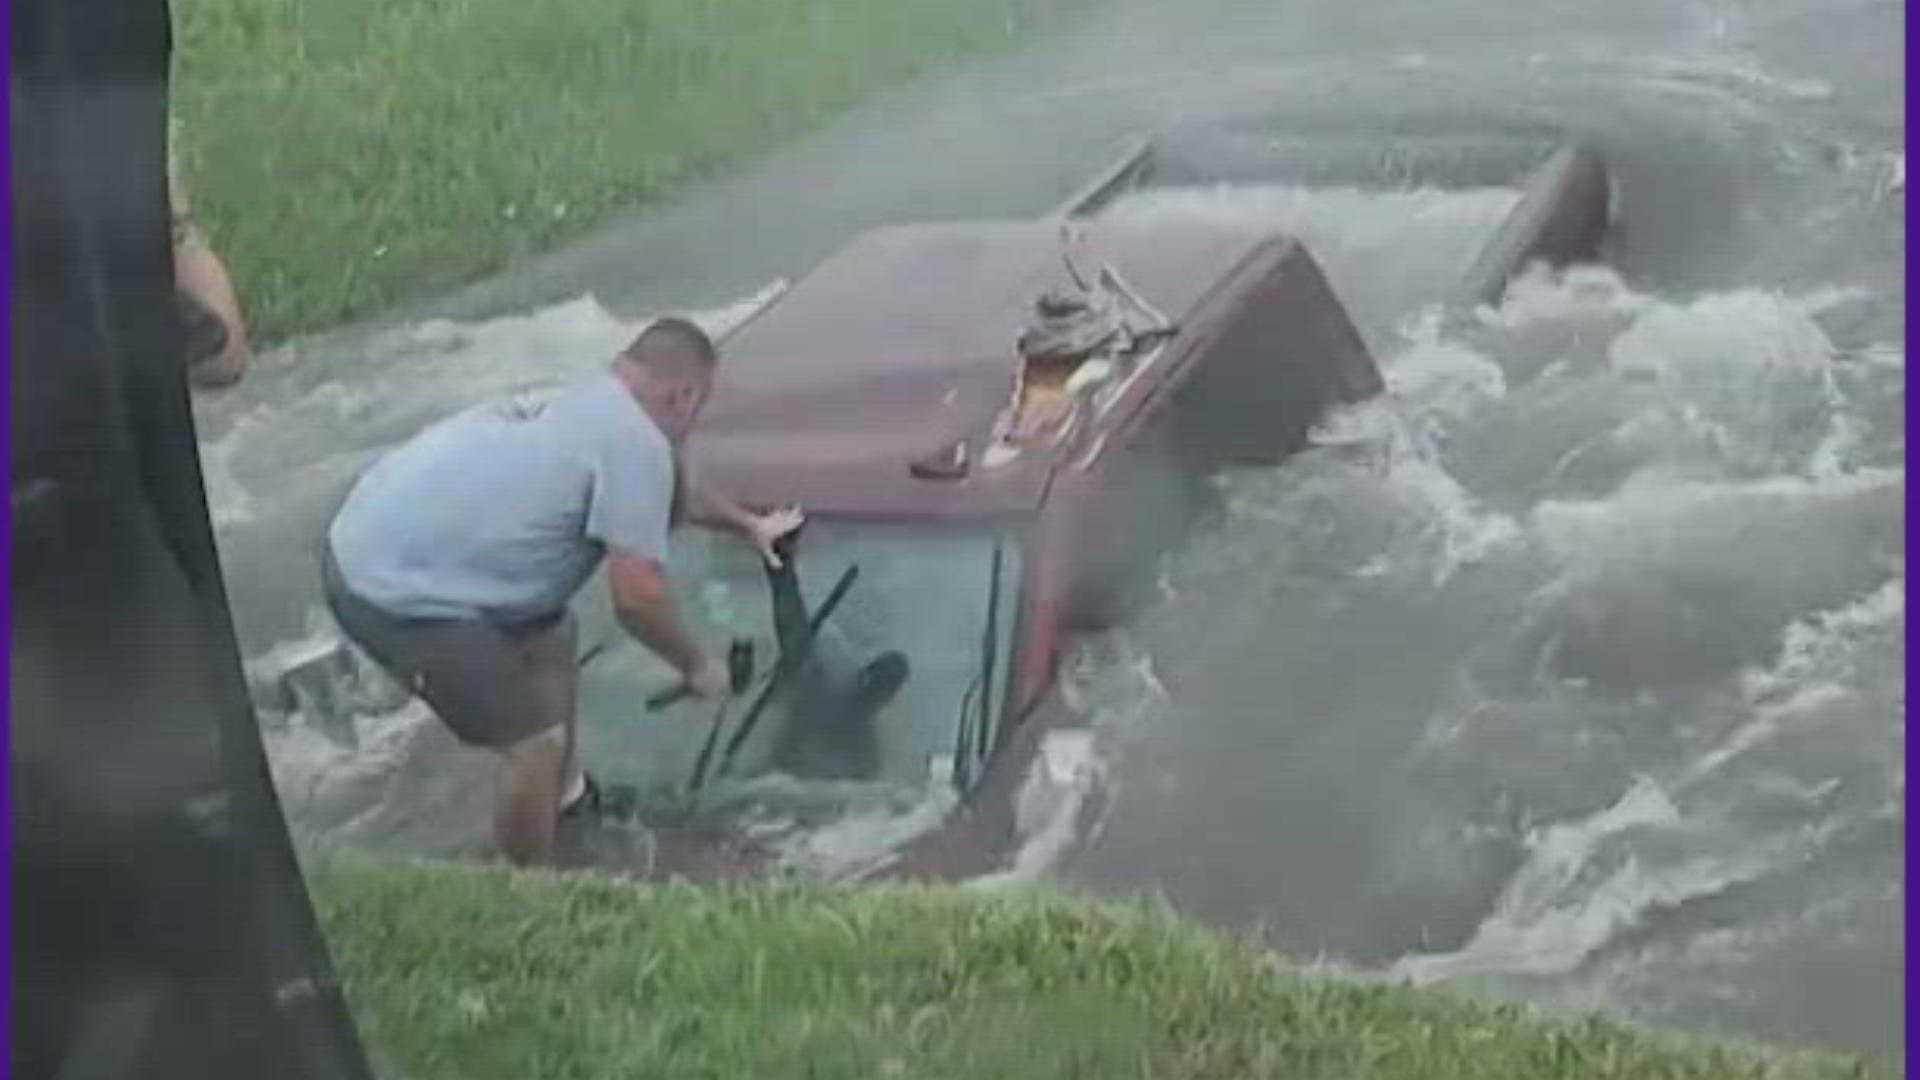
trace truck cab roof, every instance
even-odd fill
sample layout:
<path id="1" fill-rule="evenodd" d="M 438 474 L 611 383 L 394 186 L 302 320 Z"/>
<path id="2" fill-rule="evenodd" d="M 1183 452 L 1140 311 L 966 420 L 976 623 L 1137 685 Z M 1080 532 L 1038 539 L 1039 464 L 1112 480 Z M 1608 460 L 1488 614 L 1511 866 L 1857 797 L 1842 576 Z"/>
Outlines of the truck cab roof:
<path id="1" fill-rule="evenodd" d="M 862 234 L 737 329 L 724 343 L 714 393 L 689 443 L 689 456 L 703 473 L 749 503 L 800 503 L 816 514 L 890 518 L 963 517 L 1027 513 L 1039 505 L 1063 446 L 1030 448 L 1008 463 L 972 468 L 956 479 L 917 475 L 912 465 L 959 443 L 978 455 L 1019 395 L 1024 361 L 1016 344 L 1039 295 L 1072 282 L 1060 221 L 951 221 L 887 227 Z M 1234 295 L 1253 288 L 1300 247 L 1284 234 L 1252 227 L 1092 222 L 1081 225 L 1072 249 L 1077 266 L 1112 265 L 1139 295 L 1182 329 L 1165 348 L 1176 353 L 1206 339 L 1206 323 L 1232 310 Z"/>

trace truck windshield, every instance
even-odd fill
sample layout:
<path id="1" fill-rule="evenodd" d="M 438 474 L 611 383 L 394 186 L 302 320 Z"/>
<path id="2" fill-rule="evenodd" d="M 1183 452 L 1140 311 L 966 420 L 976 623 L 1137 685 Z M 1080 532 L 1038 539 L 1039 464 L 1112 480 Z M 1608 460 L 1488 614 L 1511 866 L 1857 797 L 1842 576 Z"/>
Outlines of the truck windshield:
<path id="1" fill-rule="evenodd" d="M 781 660 L 783 635 L 776 632 L 772 580 L 755 553 L 734 538 L 690 529 L 677 535 L 669 572 L 684 614 L 713 656 L 723 656 L 732 640 L 752 641 L 758 674 L 750 688 L 733 701 L 711 762 L 706 790 L 717 793 L 728 784 L 776 773 L 804 781 L 874 783 L 923 791 L 929 782 L 969 784 L 991 747 L 1005 693 L 1019 577 L 1018 546 L 1005 534 L 985 529 L 810 521 L 795 553 L 793 582 L 808 616 L 817 616 L 851 567 L 857 574 L 819 626 L 805 664 L 781 678 L 722 777 L 718 766 Z M 687 701 L 650 711 L 645 700 L 678 681 L 667 667 L 615 625 L 602 584 L 583 596 L 582 629 L 603 648 L 582 673 L 579 708 L 582 761 L 603 781 L 637 788 L 643 804 L 671 805 L 683 798 L 716 717 L 716 702 Z"/>

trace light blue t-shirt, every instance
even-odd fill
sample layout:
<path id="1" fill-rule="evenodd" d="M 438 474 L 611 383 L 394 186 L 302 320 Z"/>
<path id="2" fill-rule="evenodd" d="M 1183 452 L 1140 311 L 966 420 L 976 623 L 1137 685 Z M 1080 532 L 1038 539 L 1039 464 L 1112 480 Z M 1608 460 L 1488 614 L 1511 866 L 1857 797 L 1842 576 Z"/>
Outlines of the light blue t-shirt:
<path id="1" fill-rule="evenodd" d="M 381 460 L 361 477 L 331 524 L 328 539 L 344 583 L 365 600 L 393 614 L 411 617 L 534 619 L 559 612 L 589 579 L 609 546 L 664 561 L 676 479 L 672 446 L 616 377 L 608 374 L 571 384 L 546 397 L 527 395 L 476 407 L 435 424 Z"/>

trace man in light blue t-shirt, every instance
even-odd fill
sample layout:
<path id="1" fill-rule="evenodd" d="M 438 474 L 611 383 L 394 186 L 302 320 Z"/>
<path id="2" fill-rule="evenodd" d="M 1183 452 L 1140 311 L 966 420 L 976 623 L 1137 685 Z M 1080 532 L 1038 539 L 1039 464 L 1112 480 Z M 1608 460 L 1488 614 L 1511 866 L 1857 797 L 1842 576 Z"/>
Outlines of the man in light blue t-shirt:
<path id="1" fill-rule="evenodd" d="M 684 481 L 675 453 L 709 396 L 716 353 L 705 333 L 685 319 L 662 319 L 645 329 L 605 372 L 541 398 L 523 397 L 472 408 L 427 429 L 372 467 L 356 484 L 328 530 L 323 573 L 328 602 L 345 633 L 424 700 L 461 740 L 501 752 L 504 764 L 494 832 L 503 851 L 517 863 L 549 858 L 557 817 L 587 795 L 587 781 L 573 757 L 576 631 L 567 605 L 605 558 L 616 614 L 624 627 L 676 669 L 692 693 L 709 697 L 724 690 L 724 672 L 690 634 L 673 601 L 663 568 L 678 504 L 691 522 L 735 531 L 773 559 L 772 543 L 800 523 L 795 511 L 757 515 Z"/>

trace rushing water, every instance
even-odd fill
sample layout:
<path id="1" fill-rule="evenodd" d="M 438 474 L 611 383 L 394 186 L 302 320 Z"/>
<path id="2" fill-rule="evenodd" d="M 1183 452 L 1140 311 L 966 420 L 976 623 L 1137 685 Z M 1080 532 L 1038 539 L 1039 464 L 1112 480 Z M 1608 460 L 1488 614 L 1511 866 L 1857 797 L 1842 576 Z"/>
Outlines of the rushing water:
<path id="1" fill-rule="evenodd" d="M 1056 744 L 1029 794 L 1031 831 L 1017 867 L 1091 888 L 1157 889 L 1181 910 L 1263 932 L 1286 952 L 1395 976 L 1471 980 L 1501 992 L 1677 1023 L 1900 1054 L 1904 807 L 1904 159 L 1900 4 L 1800 0 L 1300 3 L 1121 4 L 1072 34 L 879 106 L 680 207 L 437 307 L 460 316 L 300 342 L 269 357 L 249 385 L 202 408 L 203 457 L 243 640 L 257 658 L 314 630 L 311 550 L 327 511 L 367 456 L 433 417 L 521 380 L 592 368 L 650 311 L 696 306 L 715 327 L 741 317 L 768 282 L 798 274 L 857 227 L 926 217 L 1034 213 L 1052 204 L 1119 134 L 1220 111 L 1365 129 L 1474 119 L 1564 126 L 1604 151 L 1620 187 L 1610 268 L 1526 279 L 1497 307 L 1443 319 L 1429 305 L 1513 197 L 1510 191 L 1193 190 L 1142 196 L 1113 212 L 1259 220 L 1299 231 L 1374 345 L 1391 388 L 1383 400 L 1328 418 L 1318 447 L 1282 468 L 1222 477 L 1226 515 L 1167 561 L 1161 600 L 1128 629 L 1086 643 L 1069 659 L 1061 693 L 1097 720 L 1092 738 Z M 295 819 L 372 842 L 447 847 L 487 794 L 483 764 L 457 753 L 416 708 L 363 719 L 357 749 L 291 722 L 269 740 Z M 879 806 L 783 840 L 799 861 L 828 870 L 855 868 L 926 819 L 928 807 Z M 1087 836 L 1070 828 L 1093 787 L 1103 811 Z"/>
<path id="2" fill-rule="evenodd" d="M 1116 797 L 1101 834 L 1071 867 L 1080 882 L 1156 886 L 1190 909 L 1265 930 L 1286 948 L 1410 976 L 1486 976 L 1539 996 L 1600 1001 L 1658 1019 L 1724 1019 L 1782 1033 L 1883 1042 L 1898 1032 L 1903 811 L 1904 594 L 1902 433 L 1871 404 L 1901 394 L 1900 368 L 1836 350 L 1804 298 L 1756 293 L 1710 294 L 1679 305 L 1595 280 L 1547 282 L 1452 336 L 1414 334 L 1389 362 L 1390 397 L 1330 424 L 1330 445 L 1279 471 L 1228 478 L 1228 521 L 1175 560 L 1165 602 L 1129 635 L 1165 690 L 1151 716 L 1121 731 Z"/>

